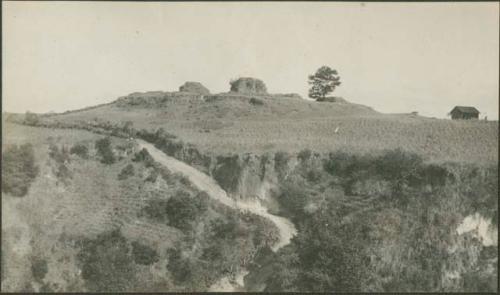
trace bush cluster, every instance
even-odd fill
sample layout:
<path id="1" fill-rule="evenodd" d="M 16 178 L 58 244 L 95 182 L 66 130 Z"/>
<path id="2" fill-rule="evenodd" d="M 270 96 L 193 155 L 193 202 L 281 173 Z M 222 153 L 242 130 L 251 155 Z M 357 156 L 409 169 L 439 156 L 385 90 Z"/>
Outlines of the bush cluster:
<path id="1" fill-rule="evenodd" d="M 495 291 L 496 276 L 481 268 L 488 259 L 472 262 L 469 258 L 477 255 L 466 245 L 461 253 L 450 257 L 447 248 L 457 243 L 455 230 L 460 221 L 459 216 L 466 216 L 478 212 L 487 218 L 498 220 L 498 168 L 475 167 L 466 165 L 436 164 L 425 163 L 419 156 L 399 150 L 393 150 L 377 155 L 355 155 L 339 152 L 331 153 L 324 163 L 324 172 L 317 171 L 322 178 L 311 177 L 303 172 L 307 164 L 300 165 L 281 186 L 281 193 L 278 198 L 284 214 L 293 220 L 299 230 L 291 245 L 279 252 L 266 267 L 274 270 L 267 279 L 266 291 L 325 292 L 347 292 L 373 291 L 406 292 L 418 290 L 428 292 L 448 291 L 442 281 L 443 268 L 451 262 L 460 264 L 467 269 L 463 280 L 455 283 L 456 290 L 467 291 Z M 384 261 L 387 246 L 395 250 L 391 259 Z M 375 194 L 381 184 L 388 184 L 388 189 L 381 189 L 379 195 Z M 480 241 L 465 239 L 464 243 L 476 244 Z M 315 201 L 313 210 L 309 205 Z"/>
<path id="2" fill-rule="evenodd" d="M 107 137 L 100 139 L 96 140 L 95 145 L 96 148 L 98 152 L 101 157 L 101 162 L 105 164 L 112 164 L 116 162 L 115 156 L 111 147 L 111 141 L 109 137 Z"/>
<path id="3" fill-rule="evenodd" d="M 132 255 L 134 259 L 135 263 L 142 265 L 150 265 L 155 263 L 159 261 L 159 256 L 155 249 L 136 241 L 135 241 L 131 243 L 132 247 Z"/>
<path id="4" fill-rule="evenodd" d="M 129 290 L 133 286 L 136 281 L 134 267 L 132 263 L 133 259 L 130 249 L 130 245 L 118 229 L 110 232 L 105 232 L 92 239 L 85 239 L 81 241 L 79 252 L 77 256 L 82 272 L 81 275 L 85 282 L 87 289 L 92 292 L 123 292 Z"/>
<path id="5" fill-rule="evenodd" d="M 48 271 L 48 265 L 46 260 L 38 257 L 32 257 L 31 266 L 31 270 L 33 278 L 38 282 L 41 282 L 45 277 Z"/>
<path id="6" fill-rule="evenodd" d="M 49 154 L 50 158 L 54 160 L 56 165 L 54 172 L 58 180 L 63 181 L 61 182 L 65 183 L 69 182 L 67 181 L 72 178 L 72 174 L 70 170 L 66 165 L 70 160 L 70 152 L 65 145 L 60 148 L 52 142 L 49 146 Z"/>
<path id="7" fill-rule="evenodd" d="M 39 173 L 39 168 L 35 164 L 35 159 L 34 150 L 31 144 L 24 144 L 20 146 L 15 145 L 7 146 L 2 154 L 2 192 L 10 194 L 14 196 L 21 197 L 26 195 L 31 184 Z"/>
<path id="8" fill-rule="evenodd" d="M 243 170 L 238 154 L 231 156 L 221 156 L 217 157 L 217 166 L 213 172 L 213 177 L 224 190 L 231 192 L 235 191 L 237 189 L 241 174 Z"/>
<path id="9" fill-rule="evenodd" d="M 260 99 L 252 97 L 249 101 L 250 103 L 250 104 L 258 106 L 260 106 L 264 105 L 264 101 Z"/>
<path id="10" fill-rule="evenodd" d="M 189 193 L 181 190 L 167 200 L 161 199 L 150 199 L 143 210 L 147 217 L 157 221 L 166 223 L 181 230 L 186 231 L 191 230 L 193 224 L 208 208 L 208 197 L 201 193 L 195 197 L 191 197 Z"/>
<path id="11" fill-rule="evenodd" d="M 74 144 L 70 150 L 70 154 L 75 154 L 84 159 L 88 159 L 89 155 L 87 146 L 82 144 Z"/>
<path id="12" fill-rule="evenodd" d="M 118 175 L 118 179 L 120 180 L 124 180 L 128 178 L 129 176 L 133 176 L 135 172 L 134 166 L 131 164 L 129 164 L 123 168 Z"/>

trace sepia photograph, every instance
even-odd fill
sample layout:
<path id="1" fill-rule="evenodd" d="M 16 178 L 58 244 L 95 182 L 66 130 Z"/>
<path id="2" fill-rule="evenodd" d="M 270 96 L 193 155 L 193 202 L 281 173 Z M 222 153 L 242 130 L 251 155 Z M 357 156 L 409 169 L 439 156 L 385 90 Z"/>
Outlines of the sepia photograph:
<path id="1" fill-rule="evenodd" d="M 243 1 L 220 2 L 134 1 L 2 1 L 1 236 L 1 292 L 18 293 L 228 292 L 413 293 L 498 293 L 499 26 L 500 2 L 265 2 Z"/>

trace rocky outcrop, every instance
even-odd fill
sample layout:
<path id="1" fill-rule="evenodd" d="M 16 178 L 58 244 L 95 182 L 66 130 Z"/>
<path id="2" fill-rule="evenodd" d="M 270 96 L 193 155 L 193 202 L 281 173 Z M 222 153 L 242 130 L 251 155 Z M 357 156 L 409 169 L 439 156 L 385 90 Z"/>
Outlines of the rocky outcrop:
<path id="1" fill-rule="evenodd" d="M 189 82 L 185 82 L 182 86 L 179 87 L 179 91 L 182 92 L 196 93 L 198 94 L 205 95 L 209 95 L 210 93 L 209 89 L 208 89 L 200 83 L 199 82 L 195 82 L 187 81 Z"/>
<path id="2" fill-rule="evenodd" d="M 267 90 L 266 86 L 263 81 L 255 78 L 244 77 L 235 80 L 229 81 L 231 86 L 229 91 L 234 92 L 241 94 L 260 95 L 267 95 Z"/>

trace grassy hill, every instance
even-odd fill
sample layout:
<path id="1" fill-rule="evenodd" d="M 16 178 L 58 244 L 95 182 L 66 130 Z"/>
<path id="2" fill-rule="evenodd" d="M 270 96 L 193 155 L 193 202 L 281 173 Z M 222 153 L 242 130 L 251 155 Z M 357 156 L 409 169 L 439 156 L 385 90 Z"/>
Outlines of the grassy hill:
<path id="1" fill-rule="evenodd" d="M 34 116 L 14 114 L 2 122 L 2 171 L 2 185 L 2 202 L 2 290 L 23 292 L 40 291 L 203 291 L 222 278 L 234 277 L 240 268 L 247 268 L 251 273 L 244 279 L 247 290 L 286 291 L 496 291 L 498 244 L 488 245 L 473 231 L 460 234 L 456 229 L 466 217 L 480 214 L 488 223 L 488 230 L 495 232 L 498 218 L 498 122 L 442 120 L 403 114 L 382 114 L 366 106 L 343 102 L 318 102 L 304 100 L 294 95 L 246 95 L 234 93 L 207 95 L 185 92 L 149 92 L 130 94 L 110 103 L 64 113 Z M 157 148 L 207 173 L 232 197 L 260 198 L 272 212 L 290 219 L 298 229 L 297 237 L 275 254 L 267 247 L 277 234 L 268 221 L 252 214 L 240 213 L 205 198 L 187 179 L 159 166 L 125 137 L 113 137 L 108 141 L 104 135 L 82 130 L 119 134 L 130 127 Z M 24 122 L 35 126 L 20 125 L 5 121 Z"/>
<path id="2" fill-rule="evenodd" d="M 472 121 L 455 121 L 402 114 L 382 114 L 366 106 L 344 102 L 339 103 L 308 101 L 294 95 L 275 95 L 257 96 L 229 93 L 202 96 L 198 94 L 178 92 L 147 92 L 128 95 L 108 104 L 61 114 L 47 116 L 44 120 L 52 122 L 88 124 L 94 122 L 109 122 L 113 124 L 122 124 L 127 121 L 131 121 L 134 128 L 153 131 L 161 127 L 185 142 L 194 144 L 199 150 L 216 154 L 233 153 L 258 153 L 281 151 L 295 153 L 305 149 L 321 152 L 328 152 L 339 149 L 357 153 L 376 153 L 386 149 L 398 148 L 424 156 L 426 160 L 442 162 L 447 161 L 490 163 L 498 161 L 498 122 Z"/>
<path id="3" fill-rule="evenodd" d="M 110 145 L 113 161 L 105 161 L 96 144 L 106 137 L 86 131 L 54 129 L 25 126 L 3 122 L 2 127 L 2 170 L 2 291 L 32 292 L 37 291 L 163 291 L 204 290 L 227 273 L 227 269 L 238 269 L 242 259 L 267 243 L 266 235 L 273 235 L 272 228 L 261 217 L 245 215 L 206 198 L 181 175 L 174 174 L 144 159 L 137 160 L 137 152 L 127 139 L 111 138 Z M 21 146 L 33 152 L 32 161 L 36 171 L 34 179 L 26 184 L 28 188 L 25 194 L 13 194 L 4 188 L 5 183 L 14 182 L 9 187 L 21 185 L 19 176 L 25 161 L 9 155 L 12 146 Z M 173 255 L 181 255 L 176 263 L 169 263 Z M 227 246 L 214 248 L 219 243 Z M 14 165 L 14 169 L 4 169 Z"/>

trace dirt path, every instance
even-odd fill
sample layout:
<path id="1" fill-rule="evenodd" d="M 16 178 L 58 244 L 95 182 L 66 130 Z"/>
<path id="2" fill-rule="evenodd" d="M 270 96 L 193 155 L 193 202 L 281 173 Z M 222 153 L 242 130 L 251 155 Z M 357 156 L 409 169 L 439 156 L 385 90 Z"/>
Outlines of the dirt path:
<path id="1" fill-rule="evenodd" d="M 243 211 L 247 211 L 266 218 L 275 224 L 279 231 L 280 236 L 278 242 L 272 247 L 272 251 L 276 251 L 280 248 L 290 243 L 291 238 L 297 233 L 296 229 L 292 222 L 285 218 L 268 213 L 266 208 L 257 200 L 253 201 L 237 201 L 227 196 L 227 193 L 218 185 L 214 179 L 202 172 L 187 164 L 167 155 L 155 147 L 154 145 L 139 139 L 136 140 L 141 149 L 146 148 L 154 160 L 165 166 L 173 172 L 181 173 L 185 176 L 199 189 L 206 192 L 212 198 L 232 208 Z M 223 288 L 216 291 L 235 291 L 230 288 L 230 284 L 225 283 Z M 213 288 L 209 291 L 214 291 Z"/>

